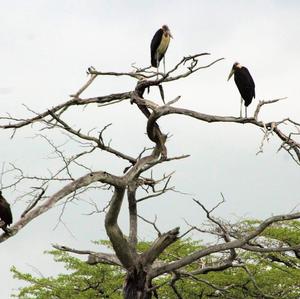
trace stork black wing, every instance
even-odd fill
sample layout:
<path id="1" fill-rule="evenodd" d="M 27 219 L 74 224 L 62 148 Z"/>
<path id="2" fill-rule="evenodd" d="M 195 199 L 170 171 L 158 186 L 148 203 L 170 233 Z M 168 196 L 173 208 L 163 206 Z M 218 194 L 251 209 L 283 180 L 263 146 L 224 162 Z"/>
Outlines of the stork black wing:
<path id="1" fill-rule="evenodd" d="M 253 79 L 250 73 L 246 67 L 243 67 L 242 69 L 243 71 L 247 77 L 249 81 L 249 86 L 252 90 L 252 93 L 254 99 L 255 97 L 255 84 Z"/>
<path id="2" fill-rule="evenodd" d="M 152 39 L 150 47 L 151 51 L 151 65 L 154 67 L 158 67 L 156 56 L 156 52 L 159 46 L 162 39 L 163 34 L 163 30 L 161 29 L 159 29 L 155 34 L 153 38 Z"/>
<path id="3" fill-rule="evenodd" d="M 247 106 L 251 104 L 253 98 L 255 98 L 255 84 L 253 79 L 250 73 L 246 67 L 242 67 L 242 68 L 236 70 L 235 72 L 234 79 L 242 98 L 243 98 L 245 102 L 245 106 Z"/>
<path id="4" fill-rule="evenodd" d="M 3 196 L 0 196 L 0 216 L 1 220 L 5 222 L 7 224 L 5 225 L 10 225 L 12 222 L 12 215 L 9 203 L 5 200 Z"/>

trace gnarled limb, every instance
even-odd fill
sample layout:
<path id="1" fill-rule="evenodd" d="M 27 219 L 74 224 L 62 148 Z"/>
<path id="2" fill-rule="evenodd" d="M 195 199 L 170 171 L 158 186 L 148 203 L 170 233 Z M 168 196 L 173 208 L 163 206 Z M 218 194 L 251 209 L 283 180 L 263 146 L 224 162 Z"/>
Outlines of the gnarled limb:
<path id="1" fill-rule="evenodd" d="M 111 201 L 110 206 L 105 218 L 105 225 L 106 231 L 116 254 L 119 259 L 124 267 L 128 270 L 132 269 L 135 264 L 136 257 L 133 252 L 127 240 L 123 234 L 117 222 L 124 195 L 125 189 L 124 187 L 117 187 L 116 185 Z"/>
<path id="2" fill-rule="evenodd" d="M 130 228 L 129 235 L 129 239 L 130 245 L 134 251 L 136 247 L 137 243 L 137 210 L 136 191 L 138 186 L 136 185 L 130 184 L 128 187 L 127 193 L 129 209 L 129 224 Z"/>
<path id="3" fill-rule="evenodd" d="M 166 248 L 177 240 L 179 232 L 179 227 L 177 227 L 173 229 L 165 233 L 164 233 L 156 239 L 148 250 L 144 252 L 141 256 L 142 259 L 144 264 L 148 265 L 149 264 L 151 265 Z"/>
<path id="4" fill-rule="evenodd" d="M 26 215 L 17 221 L 10 229 L 10 234 L 2 234 L 0 237 L 0 243 L 15 235 L 20 230 L 32 220 L 37 217 L 46 212 L 56 204 L 60 200 L 75 191 L 81 188 L 89 185 L 93 183 L 98 181 L 109 184 L 115 186 L 124 186 L 124 180 L 120 177 L 115 176 L 105 172 L 100 171 L 98 172 L 92 172 L 85 175 L 76 180 L 73 181 L 55 193 L 42 203 L 29 211 Z"/>

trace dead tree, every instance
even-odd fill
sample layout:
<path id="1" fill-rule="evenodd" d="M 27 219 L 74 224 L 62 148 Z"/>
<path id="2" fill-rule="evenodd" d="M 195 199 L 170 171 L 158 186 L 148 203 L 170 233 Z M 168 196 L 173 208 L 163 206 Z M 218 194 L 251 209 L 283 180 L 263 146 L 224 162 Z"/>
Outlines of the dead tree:
<path id="1" fill-rule="evenodd" d="M 166 136 L 157 123 L 158 119 L 170 114 L 184 115 L 206 123 L 219 122 L 241 124 L 249 124 L 263 130 L 264 136 L 262 143 L 272 134 L 277 136 L 282 141 L 281 149 L 287 151 L 298 165 L 300 162 L 300 145 L 295 138 L 299 135 L 300 124 L 290 119 L 269 122 L 265 122 L 259 119 L 259 112 L 263 105 L 274 103 L 282 99 L 259 102 L 253 117 L 247 118 L 211 115 L 174 106 L 180 97 L 161 105 L 147 99 L 146 92 L 151 88 L 159 88 L 161 96 L 164 100 L 163 85 L 185 78 L 203 69 L 211 67 L 222 59 L 218 59 L 206 65 L 200 65 L 200 59 L 209 53 L 203 53 L 184 58 L 165 74 L 153 72 L 147 68 L 141 69 L 135 68 L 130 72 L 103 72 L 89 67 L 89 80 L 67 101 L 41 113 L 34 113 L 33 118 L 19 119 L 10 115 L 1 118 L 1 129 L 12 130 L 12 136 L 23 127 L 38 123 L 45 129 L 59 128 L 81 142 L 89 145 L 88 149 L 68 159 L 63 158 L 64 164 L 61 170 L 46 178 L 25 175 L 22 170 L 13 165 L 13 171 L 19 172 L 19 178 L 13 185 L 22 184 L 24 179 L 40 182 L 40 187 L 27 193 L 32 196 L 32 202 L 19 219 L 11 226 L 10 234 L 1 234 L 0 243 L 16 235 L 22 228 L 66 198 L 74 196 L 97 184 L 102 184 L 102 188 L 114 190 L 106 212 L 104 226 L 115 253 L 110 254 L 69 248 L 67 246 L 55 245 L 59 249 L 88 255 L 88 264 L 107 263 L 120 266 L 126 273 L 124 285 L 124 299 L 146 299 L 156 295 L 156 291 L 160 286 L 155 284 L 155 278 L 165 274 L 171 274 L 170 284 L 178 298 L 182 298 L 176 290 L 175 282 L 180 278 L 215 271 L 220 271 L 233 266 L 238 261 L 236 250 L 240 248 L 260 252 L 262 248 L 251 243 L 268 227 L 275 223 L 300 218 L 300 212 L 270 217 L 249 232 L 239 233 L 212 216 L 212 210 L 207 210 L 199 201 L 195 201 L 206 213 L 209 220 L 216 225 L 215 235 L 219 236 L 219 240 L 216 244 L 192 253 L 171 263 L 166 263 L 159 260 L 159 256 L 171 244 L 187 233 L 179 235 L 179 227 L 174 228 L 162 234 L 152 222 L 154 227 L 158 232 L 158 236 L 147 250 L 141 253 L 137 251 L 138 219 L 138 200 L 135 193 L 142 188 L 147 188 L 153 191 L 152 195 L 147 195 L 144 199 L 161 195 L 169 190 L 168 185 L 171 175 L 155 179 L 147 174 L 155 165 L 189 157 L 187 155 L 169 157 L 166 145 Z M 116 104 L 122 101 L 129 101 L 138 107 L 145 117 L 147 137 L 155 144 L 150 153 L 146 149 L 137 157 L 133 157 L 104 142 L 103 133 L 106 127 L 102 129 L 98 135 L 93 135 L 92 132 L 85 133 L 80 129 L 72 127 L 64 118 L 65 113 L 72 108 L 96 104 L 100 110 L 102 106 Z M 121 176 L 99 170 L 85 169 L 85 174 L 75 178 L 69 170 L 69 166 L 83 156 L 90 154 L 99 149 L 130 163 Z M 88 98 L 83 98 L 82 93 L 97 79 L 103 76 L 127 76 L 137 81 L 134 90 L 113 94 Z M 223 253 L 225 257 L 214 265 L 203 266 L 197 270 L 190 272 L 185 267 L 215 253 Z M 128 200 L 130 228 L 128 237 L 124 234 L 122 228 L 117 224 L 124 198 Z M 300 244 L 292 245 L 264 248 L 264 250 L 272 252 L 281 251 L 299 252 Z M 47 192 L 47 187 L 56 181 L 67 182 L 53 194 Z M 282 126 L 289 123 L 296 128 L 295 132 L 284 132 Z M 163 189 L 157 190 L 156 187 L 160 182 L 165 182 Z M 62 155 L 58 148 L 48 140 L 55 151 Z M 8 189 L 12 186 L 3 186 Z"/>

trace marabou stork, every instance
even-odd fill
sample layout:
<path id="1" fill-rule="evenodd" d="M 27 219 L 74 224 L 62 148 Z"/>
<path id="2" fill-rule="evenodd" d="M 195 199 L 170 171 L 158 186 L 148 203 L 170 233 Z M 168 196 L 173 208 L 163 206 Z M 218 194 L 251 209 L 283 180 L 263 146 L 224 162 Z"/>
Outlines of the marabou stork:
<path id="1" fill-rule="evenodd" d="M 235 63 L 234 63 L 231 71 L 228 77 L 228 82 L 233 74 L 234 74 L 234 79 L 241 96 L 241 98 L 240 117 L 242 117 L 242 103 L 244 99 L 245 111 L 245 116 L 247 119 L 247 108 L 251 103 L 253 98 L 255 98 L 255 84 L 253 79 L 247 68 L 241 65 L 241 64 L 237 62 Z"/>
<path id="2" fill-rule="evenodd" d="M 158 74 L 158 69 L 161 59 L 165 57 L 164 56 L 167 50 L 170 40 L 170 38 L 173 38 L 169 29 L 167 25 L 163 25 L 162 28 L 161 28 L 157 31 L 152 39 L 150 49 L 151 47 L 151 64 L 152 66 L 157 68 L 157 72 Z M 165 58 L 164 60 L 164 74 L 165 72 Z"/>
<path id="3" fill-rule="evenodd" d="M 10 207 L 10 205 L 2 195 L 2 191 L 0 191 L 0 218 L 2 223 L 0 227 L 1 228 L 7 233 L 8 233 L 7 226 L 10 226 L 8 225 L 12 224 L 12 215 Z"/>

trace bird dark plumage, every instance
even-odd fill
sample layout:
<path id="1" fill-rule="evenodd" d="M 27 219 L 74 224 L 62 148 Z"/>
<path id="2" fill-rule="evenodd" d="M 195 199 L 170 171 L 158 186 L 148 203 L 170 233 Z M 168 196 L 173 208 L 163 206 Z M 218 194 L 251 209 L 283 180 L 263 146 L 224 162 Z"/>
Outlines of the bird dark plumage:
<path id="1" fill-rule="evenodd" d="M 157 68 L 158 66 L 158 62 L 163 58 L 161 57 L 160 57 L 157 62 L 156 52 L 157 48 L 158 48 L 163 34 L 163 30 L 161 29 L 159 29 L 155 34 L 151 42 L 151 47 L 150 45 L 151 51 L 151 64 L 152 66 Z"/>
<path id="2" fill-rule="evenodd" d="M 234 74 L 234 79 L 240 93 L 242 97 L 245 102 L 245 106 L 249 106 L 251 103 L 253 98 L 255 98 L 255 84 L 251 75 L 246 67 L 240 67 L 242 68 L 237 68 Z"/>
<path id="3" fill-rule="evenodd" d="M 5 199 L 2 195 L 2 193 L 0 190 L 0 218 L 3 223 L 4 221 L 4 226 L 3 224 L 1 228 L 6 232 L 7 232 L 7 226 L 8 226 L 13 223 L 12 222 L 13 220 L 11 211 L 10 206 L 10 205 Z"/>
<path id="4" fill-rule="evenodd" d="M 172 36 L 169 29 L 167 25 L 163 25 L 162 28 L 161 28 L 157 31 L 152 39 L 150 47 L 151 51 L 151 65 L 154 67 L 158 68 L 159 64 L 159 63 L 164 56 L 167 50 L 170 40 Z"/>
<path id="5" fill-rule="evenodd" d="M 234 79 L 241 96 L 244 101 L 246 116 L 247 118 L 247 112 L 246 107 L 248 107 L 251 103 L 253 98 L 255 98 L 255 84 L 253 79 L 250 73 L 246 67 L 242 66 L 238 63 L 235 63 L 232 68 L 232 69 L 228 78 L 228 80 L 230 79 L 232 75 L 234 75 Z"/>

